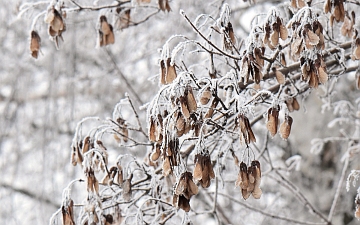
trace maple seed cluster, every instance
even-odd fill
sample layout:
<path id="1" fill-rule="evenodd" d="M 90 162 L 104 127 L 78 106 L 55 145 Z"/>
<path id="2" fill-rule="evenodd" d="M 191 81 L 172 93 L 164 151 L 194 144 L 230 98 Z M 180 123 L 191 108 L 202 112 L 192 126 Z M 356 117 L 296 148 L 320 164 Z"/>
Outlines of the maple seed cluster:
<path id="1" fill-rule="evenodd" d="M 107 22 L 107 18 L 103 15 L 101 16 L 100 17 L 100 26 L 98 30 L 98 44 L 100 47 L 115 43 L 115 38 L 113 30 L 113 26 Z"/>
<path id="2" fill-rule="evenodd" d="M 160 63 L 160 83 L 163 84 L 163 85 L 172 83 L 173 81 L 177 76 L 177 74 L 175 68 L 176 65 L 175 64 L 171 65 L 171 58 L 167 58 L 165 62 L 165 60 L 161 60 Z"/>
<path id="3" fill-rule="evenodd" d="M 353 27 L 355 23 L 356 19 L 354 11 L 352 11 L 350 16 L 346 13 L 343 24 L 341 28 L 341 34 L 346 37 L 351 38 L 353 33 Z"/>
<path id="4" fill-rule="evenodd" d="M 215 178 L 215 176 L 211 162 L 210 156 L 207 152 L 206 154 L 199 154 L 195 155 L 195 159 L 194 161 L 195 165 L 193 173 L 193 177 L 195 182 L 199 182 L 203 188 L 208 188 L 210 185 L 210 180 Z"/>
<path id="5" fill-rule="evenodd" d="M 66 26 L 63 18 L 64 16 L 65 19 L 66 15 L 64 12 L 62 16 L 61 14 L 54 6 L 50 8 L 49 9 L 45 17 L 45 22 L 49 24 L 48 28 L 48 32 L 55 42 L 57 48 L 59 46 L 58 44 L 59 38 L 63 41 L 62 34 L 65 30 L 66 32 Z"/>
<path id="6" fill-rule="evenodd" d="M 246 145 L 247 147 L 251 142 L 255 143 L 256 141 L 255 135 L 254 134 L 251 128 L 250 122 L 246 116 L 240 113 L 237 117 L 235 121 L 235 128 L 239 128 L 240 132 L 239 137 L 240 135 L 240 143 L 242 143 Z"/>
<path id="7" fill-rule="evenodd" d="M 344 0 L 326 0 L 324 6 L 324 10 L 325 14 L 329 13 L 329 12 L 331 13 L 330 20 L 330 25 L 332 28 L 333 24 L 333 21 L 336 20 L 336 22 L 344 22 L 345 17 Z"/>
<path id="8" fill-rule="evenodd" d="M 62 224 L 67 225 L 75 225 L 74 216 L 74 212 L 73 208 L 74 204 L 73 200 L 70 199 L 69 201 L 66 201 L 66 203 L 62 205 L 61 209 L 62 213 Z"/>
<path id="9" fill-rule="evenodd" d="M 193 182 L 193 177 L 191 173 L 189 172 L 185 172 L 183 173 L 182 173 L 175 187 L 173 198 L 173 205 L 184 210 L 184 211 L 189 212 L 190 210 L 190 198 L 198 193 L 198 189 L 197 185 Z"/>
<path id="10" fill-rule="evenodd" d="M 259 48 L 257 47 L 252 48 L 251 46 L 249 51 L 245 51 L 242 59 L 241 62 L 240 76 L 242 77 L 244 85 L 245 84 L 247 84 L 250 78 L 257 84 L 259 84 L 263 77 L 262 72 L 261 72 L 264 65 L 264 61 L 263 56 L 264 58 L 265 48 L 263 47 Z"/>
<path id="11" fill-rule="evenodd" d="M 267 122 L 266 126 L 271 136 L 274 137 L 278 131 L 279 121 L 279 114 L 280 108 L 279 106 L 276 106 L 269 108 L 267 114 Z M 291 127 L 293 122 L 292 116 L 291 118 L 288 114 L 286 114 L 283 122 L 280 126 L 279 135 L 280 133 L 281 138 L 286 139 L 289 137 L 291 131 Z M 288 103 L 292 108 L 292 110 L 298 110 L 299 106 L 297 100 L 294 98 L 290 99 L 292 100 L 287 100 L 290 102 Z"/>
<path id="12" fill-rule="evenodd" d="M 276 17 L 275 21 L 273 22 L 269 22 L 265 23 L 264 28 L 265 34 L 263 37 L 263 43 L 273 50 L 276 49 L 279 43 L 279 38 L 280 38 L 284 41 L 287 39 L 288 35 L 288 31 L 286 27 L 284 25 L 280 17 Z"/>
<path id="13" fill-rule="evenodd" d="M 311 2 L 313 1 L 309 0 L 291 0 L 291 7 L 294 9 L 300 9 L 306 6 L 306 2 L 309 5 L 311 5 Z"/>
<path id="14" fill-rule="evenodd" d="M 306 47 L 307 50 L 324 50 L 325 48 L 325 42 L 323 32 L 323 28 L 320 22 L 316 20 L 311 23 L 313 24 L 307 23 L 303 26 L 302 25 L 300 21 L 294 22 L 291 25 L 293 32 L 293 41 L 291 45 L 291 54 L 294 59 L 298 59 L 303 51 L 304 51 Z"/>
<path id="15" fill-rule="evenodd" d="M 238 178 L 235 184 L 235 185 L 240 187 L 242 194 L 242 195 L 245 200 L 249 198 L 251 194 L 256 200 L 260 198 L 262 194 L 262 190 L 260 188 L 261 179 L 261 175 L 260 162 L 256 160 L 254 160 L 249 167 L 243 162 L 240 163 L 240 171 L 238 175 Z"/>
<path id="16" fill-rule="evenodd" d="M 232 22 L 227 22 L 229 23 L 225 26 L 223 38 L 224 46 L 226 50 L 230 50 L 231 51 L 236 42 L 236 40 L 232 24 L 230 23 Z"/>
<path id="17" fill-rule="evenodd" d="M 320 82 L 321 84 L 325 84 L 328 80 L 328 76 L 326 70 L 326 65 L 320 54 L 317 54 L 315 60 L 308 59 L 304 57 L 300 57 L 300 62 L 302 74 L 302 80 L 307 82 L 308 83 L 310 87 L 317 88 Z"/>

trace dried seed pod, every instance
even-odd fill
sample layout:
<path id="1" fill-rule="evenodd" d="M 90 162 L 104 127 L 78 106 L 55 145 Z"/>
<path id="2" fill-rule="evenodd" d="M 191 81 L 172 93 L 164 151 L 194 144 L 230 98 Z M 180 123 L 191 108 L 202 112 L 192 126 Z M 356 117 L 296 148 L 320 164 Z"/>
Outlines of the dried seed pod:
<path id="1" fill-rule="evenodd" d="M 164 176 L 169 176 L 167 175 L 171 174 L 172 170 L 171 168 L 170 161 L 169 157 L 165 157 L 163 161 L 162 168 L 162 172 Z"/>
<path id="2" fill-rule="evenodd" d="M 153 151 L 150 157 L 151 161 L 155 162 L 156 161 L 157 161 L 160 156 L 161 152 L 161 145 L 159 144 L 155 144 L 155 151 Z"/>
<path id="3" fill-rule="evenodd" d="M 180 137 L 184 134 L 186 121 L 185 120 L 185 119 L 181 112 L 180 111 L 177 115 L 176 122 L 176 126 L 177 136 Z"/>
<path id="4" fill-rule="evenodd" d="M 87 173 L 87 177 L 86 182 L 87 180 L 86 184 L 87 182 L 87 191 L 89 192 L 93 192 L 94 190 L 94 181 L 93 179 L 94 175 L 92 171 L 90 171 Z"/>
<path id="5" fill-rule="evenodd" d="M 360 219 L 360 199 L 358 195 L 357 195 L 355 200 L 356 208 L 355 213 L 355 217 L 358 219 Z"/>
<path id="6" fill-rule="evenodd" d="M 158 0 L 158 4 L 160 9 L 165 12 L 165 11 L 169 11 L 167 12 L 171 11 L 171 8 L 170 8 L 168 0 Z"/>
<path id="7" fill-rule="evenodd" d="M 207 118 L 211 118 L 213 116 L 214 110 L 217 106 L 219 102 L 219 100 L 215 98 L 214 98 L 209 109 L 205 115 L 204 117 Z"/>
<path id="8" fill-rule="evenodd" d="M 100 17 L 100 27 L 98 31 L 98 44 L 101 48 L 101 46 L 105 46 L 110 44 L 114 44 L 115 40 L 113 29 L 112 25 L 107 22 L 107 18 L 103 15 L 101 16 Z"/>
<path id="9" fill-rule="evenodd" d="M 210 156 L 208 153 L 204 155 L 200 154 L 195 155 L 195 159 L 194 161 L 195 165 L 193 173 L 194 181 L 199 182 L 202 186 L 204 188 L 208 188 L 210 185 L 210 180 L 214 178 L 215 178 L 215 176 L 211 162 Z"/>
<path id="10" fill-rule="evenodd" d="M 94 190 L 97 195 L 99 195 L 99 183 L 95 176 L 93 178 L 93 182 Z"/>
<path id="11" fill-rule="evenodd" d="M 344 22 L 341 28 L 341 33 L 343 36 L 351 38 L 352 34 L 353 27 L 354 23 L 354 19 L 353 21 L 349 16 L 346 15 L 344 19 Z M 355 18 L 355 15 L 354 16 Z"/>
<path id="12" fill-rule="evenodd" d="M 164 60 L 161 60 L 160 63 L 160 83 L 164 85 L 166 84 L 166 68 Z"/>
<path id="13" fill-rule="evenodd" d="M 177 76 L 177 74 L 175 68 L 175 64 L 171 65 L 171 58 L 167 58 L 166 63 L 166 73 L 165 80 L 166 84 L 169 84 L 173 82 L 173 81 Z"/>
<path id="14" fill-rule="evenodd" d="M 271 33 L 270 37 L 271 45 L 273 46 L 277 46 L 279 42 L 279 32 L 275 30 Z"/>
<path id="15" fill-rule="evenodd" d="M 315 33 L 310 30 L 308 30 L 307 35 L 307 40 L 309 40 L 309 44 L 313 46 L 315 46 L 319 43 L 320 39 L 319 38 Z"/>
<path id="16" fill-rule="evenodd" d="M 303 40 L 304 39 L 298 38 L 296 38 L 291 44 L 291 55 L 294 56 L 298 57 L 299 56 L 301 52 L 301 48 Z"/>
<path id="17" fill-rule="evenodd" d="M 284 85 L 285 83 L 285 77 L 283 73 L 278 70 L 274 67 L 272 69 L 275 74 L 276 79 L 279 84 Z"/>
<path id="18" fill-rule="evenodd" d="M 256 171 L 254 167 L 250 166 L 248 168 L 248 180 L 249 178 L 248 186 L 246 190 L 248 192 L 245 192 L 249 195 L 254 191 L 255 187 L 255 178 L 256 174 L 255 176 Z M 249 196 L 246 195 L 245 197 L 243 196 L 244 199 L 247 199 Z"/>
<path id="19" fill-rule="evenodd" d="M 281 65 L 286 67 L 287 63 L 286 64 L 285 54 L 282 52 L 280 52 L 280 59 Z"/>
<path id="20" fill-rule="evenodd" d="M 250 122 L 246 116 L 242 114 L 239 114 L 236 122 L 238 127 L 239 125 L 240 129 L 240 142 L 245 144 L 248 145 L 252 142 L 256 143 L 256 139 L 251 128 Z"/>
<path id="21" fill-rule="evenodd" d="M 326 14 L 331 11 L 331 1 L 330 0 L 326 0 L 324 6 L 324 10 L 325 14 Z"/>
<path id="22" fill-rule="evenodd" d="M 186 100 L 188 108 L 190 113 L 196 112 L 197 108 L 197 103 L 192 90 L 191 86 L 187 86 L 185 92 Z"/>
<path id="23" fill-rule="evenodd" d="M 266 126 L 272 137 L 277 133 L 278 124 L 279 106 L 275 106 L 277 107 L 272 107 L 268 109 L 268 118 Z"/>
<path id="24" fill-rule="evenodd" d="M 244 84 L 248 84 L 247 83 L 249 79 L 250 71 L 251 70 L 250 68 L 250 64 L 248 58 L 249 57 L 244 56 L 241 62 L 240 75 L 244 80 Z"/>
<path id="25" fill-rule="evenodd" d="M 130 24 L 131 20 L 131 11 L 132 10 L 128 9 L 124 11 L 123 15 L 121 15 L 117 22 L 118 22 L 117 26 L 115 26 L 122 30 L 128 28 Z"/>
<path id="26" fill-rule="evenodd" d="M 292 103 L 293 105 L 293 98 L 289 98 L 285 100 L 285 102 L 289 112 L 293 112 L 294 110 Z"/>
<path id="27" fill-rule="evenodd" d="M 197 194 L 198 192 L 198 188 L 195 184 L 192 179 L 193 178 L 191 173 L 189 172 L 185 172 L 183 173 L 182 173 L 177 184 L 175 188 L 175 194 L 181 196 L 179 195 L 183 195 L 185 198 L 190 199 L 192 196 Z"/>
<path id="28" fill-rule="evenodd" d="M 62 32 L 65 31 L 65 24 L 60 13 L 53 7 L 49 9 L 45 17 L 45 22 L 49 24 L 49 26 L 48 31 L 50 36 L 54 37 L 61 36 Z"/>
<path id="29" fill-rule="evenodd" d="M 255 48 L 253 52 L 254 52 L 255 58 L 255 60 L 258 66 L 260 66 L 262 68 L 264 65 L 264 59 L 262 58 L 264 55 L 264 51 L 263 51 L 259 48 Z"/>
<path id="30" fill-rule="evenodd" d="M 252 161 L 251 166 L 255 172 L 254 174 L 255 178 L 255 182 L 254 189 L 252 193 L 252 194 L 255 199 L 259 199 L 260 198 L 262 194 L 262 190 L 260 189 L 261 179 L 261 175 L 260 162 L 256 160 L 254 161 Z"/>
<path id="31" fill-rule="evenodd" d="M 33 30 L 32 32 L 31 30 L 31 32 L 30 49 L 32 57 L 36 58 L 36 59 L 38 58 L 38 54 L 40 50 L 41 43 L 41 39 L 37 32 Z"/>
<path id="32" fill-rule="evenodd" d="M 149 121 L 150 125 L 149 126 L 149 133 L 148 131 L 149 139 L 150 141 L 155 142 L 156 140 L 156 128 L 155 121 L 153 117 L 151 117 Z"/>
<path id="33" fill-rule="evenodd" d="M 315 71 L 313 70 L 315 69 L 312 69 L 310 74 L 309 85 L 310 87 L 317 88 L 319 84 L 319 80 L 317 75 Z"/>
<path id="34" fill-rule="evenodd" d="M 318 74 L 319 80 L 321 84 L 325 84 L 327 82 L 328 78 L 328 74 L 326 72 L 325 68 L 324 68 L 320 66 L 318 69 Z"/>
<path id="35" fill-rule="evenodd" d="M 212 95 L 211 92 L 210 87 L 207 88 L 203 91 L 200 99 L 200 103 L 203 105 L 206 105 L 209 101 Z"/>
<path id="36" fill-rule="evenodd" d="M 293 99 L 292 106 L 294 109 L 294 110 L 298 111 L 300 108 L 300 106 L 296 98 L 294 97 Z"/>
<path id="37" fill-rule="evenodd" d="M 355 60 L 359 60 L 360 58 L 360 38 L 357 38 L 354 40 L 355 44 L 354 42 L 354 47 L 352 55 L 352 59 Z"/>
<path id="38" fill-rule="evenodd" d="M 188 108 L 188 104 L 187 100 L 184 96 L 180 96 L 179 101 L 180 99 L 180 103 L 181 111 L 185 118 L 188 119 L 190 118 L 190 112 Z"/>
<path id="39" fill-rule="evenodd" d="M 282 24 L 280 26 L 280 38 L 285 41 L 287 39 L 288 35 L 288 31 L 286 27 Z"/>
<path id="40" fill-rule="evenodd" d="M 82 154 L 84 155 L 90 148 L 90 137 L 88 136 L 87 135 L 84 139 L 83 143 Z"/>
<path id="41" fill-rule="evenodd" d="M 175 207 L 183 209 L 185 212 L 189 212 L 191 208 L 190 207 L 190 203 L 189 205 L 190 200 L 181 195 L 180 196 L 175 194 L 173 196 L 173 204 Z"/>
<path id="42" fill-rule="evenodd" d="M 72 149 L 71 158 L 71 162 L 73 166 L 76 166 L 78 161 L 77 151 L 76 147 L 73 146 Z"/>
<path id="43" fill-rule="evenodd" d="M 70 199 L 69 203 L 67 205 L 63 205 L 61 208 L 62 212 L 62 224 L 65 225 L 75 225 L 73 210 L 73 204 L 74 206 L 73 200 Z"/>
<path id="44" fill-rule="evenodd" d="M 290 133 L 293 120 L 289 115 L 286 115 L 284 120 L 280 127 L 280 135 L 283 139 L 287 139 L 289 137 Z"/>
<path id="45" fill-rule="evenodd" d="M 246 189 L 248 188 L 249 180 L 248 181 L 247 165 L 243 162 L 241 162 L 240 165 L 240 171 L 238 175 L 238 178 L 235 184 L 235 185 L 240 187 L 242 189 Z"/>
<path id="46" fill-rule="evenodd" d="M 195 159 L 196 161 L 193 172 L 193 177 L 194 181 L 198 182 L 198 181 L 202 179 L 202 167 L 201 163 L 197 162 L 200 160 L 197 160 L 197 156 L 196 154 Z"/>
<path id="47" fill-rule="evenodd" d="M 355 77 L 356 85 L 357 89 L 360 90 L 360 73 L 358 70 Z"/>

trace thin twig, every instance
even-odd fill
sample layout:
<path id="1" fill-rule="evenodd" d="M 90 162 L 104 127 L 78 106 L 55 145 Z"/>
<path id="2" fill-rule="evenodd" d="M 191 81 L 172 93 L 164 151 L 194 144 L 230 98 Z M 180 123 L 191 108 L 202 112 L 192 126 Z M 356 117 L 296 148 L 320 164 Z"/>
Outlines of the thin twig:
<path id="1" fill-rule="evenodd" d="M 240 60 L 242 58 L 232 55 L 231 55 L 223 51 L 219 48 L 213 43 L 202 34 L 190 20 L 186 15 L 184 11 L 181 11 L 181 13 L 187 21 L 193 28 L 196 32 L 197 33 L 209 44 L 222 54 L 226 56 L 236 60 Z"/>
<path id="2" fill-rule="evenodd" d="M 328 221 L 331 221 L 336 207 L 337 202 L 341 192 L 341 188 L 342 188 L 346 173 L 347 167 L 348 169 L 349 161 L 349 157 L 346 157 L 343 168 L 339 182 L 337 187 L 333 201 L 328 217 Z"/>
<path id="3" fill-rule="evenodd" d="M 328 223 L 309 222 L 305 221 L 301 221 L 286 217 L 281 216 L 274 214 L 269 213 L 259 209 L 259 208 L 254 207 L 247 204 L 226 194 L 218 192 L 220 193 L 217 194 L 225 197 L 236 203 L 237 203 L 251 210 L 262 214 L 262 215 L 276 219 L 282 220 L 298 224 L 313 225 L 325 225 Z M 212 193 L 214 192 L 209 192 Z"/>

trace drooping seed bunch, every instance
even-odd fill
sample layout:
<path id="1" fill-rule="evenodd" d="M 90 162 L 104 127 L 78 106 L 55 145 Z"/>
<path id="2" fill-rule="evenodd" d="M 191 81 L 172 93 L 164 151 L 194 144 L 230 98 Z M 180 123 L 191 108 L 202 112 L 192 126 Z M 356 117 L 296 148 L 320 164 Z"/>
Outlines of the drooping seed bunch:
<path id="1" fill-rule="evenodd" d="M 245 200 L 249 198 L 251 194 L 256 200 L 260 198 L 262 194 L 262 190 L 260 188 L 261 179 L 261 175 L 260 162 L 256 160 L 253 160 L 248 168 L 246 164 L 247 163 L 241 162 L 240 165 L 240 171 L 238 175 L 238 178 L 235 184 L 235 185 L 240 187 L 242 194 L 242 195 Z"/>
<path id="2" fill-rule="evenodd" d="M 270 107 L 268 110 L 267 115 L 267 122 L 266 126 L 271 136 L 274 137 L 278 131 L 279 123 L 279 115 L 280 109 L 279 105 L 275 105 L 277 106 Z M 280 126 L 280 130 L 279 131 L 280 135 L 283 139 L 287 139 L 289 136 L 291 131 L 291 127 L 293 122 L 292 116 L 291 118 L 286 112 L 285 117 L 283 122 Z M 300 109 L 296 99 L 295 98 L 291 98 L 291 106 L 289 101 L 289 103 L 288 103 L 292 108 L 293 111 L 296 107 L 296 109 Z"/>

